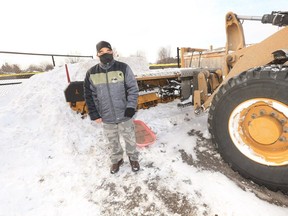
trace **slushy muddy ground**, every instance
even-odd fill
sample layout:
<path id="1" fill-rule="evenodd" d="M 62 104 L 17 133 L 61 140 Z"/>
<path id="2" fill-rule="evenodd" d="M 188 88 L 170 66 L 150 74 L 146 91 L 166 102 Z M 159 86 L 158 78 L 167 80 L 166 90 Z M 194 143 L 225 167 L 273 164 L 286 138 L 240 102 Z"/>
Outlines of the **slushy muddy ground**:
<path id="1" fill-rule="evenodd" d="M 126 172 L 130 169 L 128 162 L 124 162 L 124 172 L 120 172 L 115 175 L 113 181 L 109 178 L 103 179 L 102 183 L 94 187 L 87 196 L 90 202 L 102 206 L 101 215 L 157 215 L 161 216 L 172 215 L 178 215 L 185 216 L 194 215 L 215 216 L 219 214 L 213 211 L 208 204 L 201 200 L 202 193 L 196 189 L 184 194 L 176 190 L 172 187 L 165 185 L 165 180 L 170 177 L 160 175 L 161 167 L 156 167 L 153 162 L 145 162 L 141 164 L 144 169 L 132 176 Z M 190 166 L 196 168 L 199 172 L 204 171 L 217 172 L 221 173 L 237 184 L 241 190 L 254 193 L 260 199 L 268 203 L 272 203 L 277 206 L 288 207 L 288 197 L 280 192 L 273 192 L 242 177 L 238 173 L 233 171 L 221 158 L 211 140 L 204 137 L 201 131 L 192 129 L 187 132 L 188 136 L 193 136 L 197 138 L 195 150 L 198 159 L 196 161 L 192 155 L 187 153 L 184 149 L 178 148 L 179 160 Z M 141 179 L 141 172 L 151 172 L 150 179 L 143 179 L 139 182 L 139 176 Z M 187 188 L 193 184 L 191 180 L 187 179 L 181 179 L 181 184 L 187 185 Z M 159 153 L 166 154 L 165 143 L 162 143 Z M 107 197 L 99 203 L 98 194 L 100 192 L 102 197 L 105 192 Z M 125 184 L 125 180 L 131 182 L 131 178 L 135 178 L 135 183 L 131 184 Z M 177 162 L 177 159 L 171 161 L 171 163 Z"/>

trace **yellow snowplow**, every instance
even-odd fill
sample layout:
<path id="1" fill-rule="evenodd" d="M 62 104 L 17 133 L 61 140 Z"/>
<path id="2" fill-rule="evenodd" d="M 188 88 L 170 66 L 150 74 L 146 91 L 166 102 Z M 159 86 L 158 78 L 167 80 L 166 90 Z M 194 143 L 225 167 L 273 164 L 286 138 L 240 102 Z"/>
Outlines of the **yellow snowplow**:
<path id="1" fill-rule="evenodd" d="M 189 104 L 193 104 L 195 113 L 198 114 L 209 109 L 208 120 L 208 127 L 213 141 L 224 160 L 236 171 L 247 178 L 274 191 L 280 190 L 288 194 L 288 63 L 288 12 L 274 12 L 261 16 L 241 16 L 230 12 L 225 15 L 226 27 L 226 47 L 222 50 L 214 51 L 192 48 L 179 48 L 181 55 L 181 67 L 176 74 L 169 76 L 158 76 L 137 78 L 140 91 L 138 108 L 148 108 L 155 105 L 159 102 L 167 102 L 177 98 L 181 99 L 180 107 Z M 264 24 L 271 24 L 279 27 L 278 31 L 259 43 L 246 46 L 242 22 L 244 20 L 260 21 Z M 72 100 L 67 100 L 71 106 L 82 113 L 86 112 L 85 105 Z M 197 60 L 196 65 L 191 64 L 191 60 Z M 157 92 L 151 91 L 157 87 Z M 175 93 L 178 88 L 180 93 Z M 160 91 L 165 92 L 162 96 Z"/>
<path id="2" fill-rule="evenodd" d="M 136 77 L 139 88 L 140 93 L 138 99 L 138 109 L 146 109 L 155 106 L 159 103 L 166 103 L 174 100 L 175 99 L 180 97 L 179 83 L 175 83 L 179 78 L 180 74 L 174 74 L 170 75 L 145 77 Z M 64 92 L 65 94 L 66 102 L 68 102 L 72 110 L 73 110 L 85 116 L 88 112 L 84 99 L 83 94 L 83 81 L 69 81 L 69 85 L 67 87 Z"/>

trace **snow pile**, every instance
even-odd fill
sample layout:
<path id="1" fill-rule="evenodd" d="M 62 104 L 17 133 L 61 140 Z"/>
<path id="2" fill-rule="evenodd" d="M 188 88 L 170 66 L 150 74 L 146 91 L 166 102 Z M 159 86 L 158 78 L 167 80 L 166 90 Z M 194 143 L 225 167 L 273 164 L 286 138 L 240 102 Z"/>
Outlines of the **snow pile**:
<path id="1" fill-rule="evenodd" d="M 149 64 L 145 58 L 143 57 L 116 57 L 115 60 L 121 61 L 127 63 L 131 68 L 135 76 L 138 77 L 157 76 L 172 75 L 176 74 L 180 72 L 178 68 L 170 68 L 160 69 L 150 70 L 149 68 Z M 99 61 L 98 59 L 94 59 L 87 61 L 78 63 L 78 64 L 69 65 L 68 69 L 73 71 L 73 73 L 71 73 L 72 77 L 70 77 L 71 81 L 82 80 L 85 78 L 85 74 L 87 70 L 96 64 L 100 62 Z"/>
<path id="2" fill-rule="evenodd" d="M 68 215 L 73 216 L 86 215 L 210 215 L 233 215 L 237 216 L 248 215 L 272 215 L 283 216 L 288 214 L 288 209 L 271 204 L 256 197 L 253 193 L 243 190 L 221 173 L 210 169 L 197 166 L 201 161 L 199 153 L 204 152 L 209 153 L 209 134 L 207 128 L 207 114 L 195 118 L 192 107 L 177 109 L 177 101 L 166 104 L 160 104 L 156 107 L 145 110 L 139 110 L 136 115 L 136 119 L 142 120 L 156 133 L 157 139 L 154 145 L 139 149 L 141 155 L 140 160 L 141 170 L 137 173 L 132 172 L 126 156 L 124 165 L 117 174 L 111 175 L 109 171 L 110 165 L 109 156 L 110 148 L 103 134 L 101 126 L 91 121 L 87 118 L 83 119 L 76 113 L 71 110 L 65 100 L 64 90 L 67 86 L 67 80 L 64 67 L 59 67 L 47 73 L 35 75 L 8 94 L 0 98 L 0 131 L 1 135 L 0 154 L 0 216 L 11 216 Z M 84 80 L 86 71 L 97 62 L 93 60 L 68 66 L 70 73 L 71 81 Z M 130 63 L 136 72 L 142 64 L 134 59 Z M 215 153 L 208 157 L 215 162 L 219 161 L 219 155 Z"/>

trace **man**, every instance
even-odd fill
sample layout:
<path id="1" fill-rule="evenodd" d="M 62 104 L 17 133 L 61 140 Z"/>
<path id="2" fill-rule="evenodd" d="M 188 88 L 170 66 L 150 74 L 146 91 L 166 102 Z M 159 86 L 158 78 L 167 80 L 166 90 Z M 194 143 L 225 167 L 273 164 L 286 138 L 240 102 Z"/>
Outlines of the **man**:
<path id="1" fill-rule="evenodd" d="M 92 120 L 99 124 L 103 124 L 104 133 L 107 138 L 112 150 L 110 157 L 112 164 L 110 171 L 113 174 L 118 172 L 120 166 L 124 163 L 123 158 L 123 149 L 120 143 L 120 134 L 124 139 L 126 153 L 129 159 L 132 171 L 136 172 L 139 171 L 140 167 L 138 160 L 139 153 L 136 148 L 135 129 L 132 117 L 134 116 L 137 105 L 138 95 L 139 91 L 136 79 L 129 65 L 125 63 L 114 60 L 112 47 L 107 41 L 100 41 L 96 46 L 97 52 L 100 62 L 88 70 L 84 82 L 84 96 L 91 120 Z"/>

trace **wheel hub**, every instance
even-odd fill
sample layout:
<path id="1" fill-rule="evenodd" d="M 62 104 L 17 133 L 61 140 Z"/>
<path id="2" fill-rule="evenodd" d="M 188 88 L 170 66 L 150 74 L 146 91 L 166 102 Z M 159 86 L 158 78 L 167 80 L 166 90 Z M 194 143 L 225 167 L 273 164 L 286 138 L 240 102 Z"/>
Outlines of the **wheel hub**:
<path id="1" fill-rule="evenodd" d="M 265 115 L 267 116 L 261 116 L 251 121 L 248 125 L 248 130 L 250 135 L 252 139 L 259 143 L 263 145 L 269 145 L 275 143 L 279 138 L 282 133 L 282 127 L 280 121 L 279 121 L 273 117 L 269 116 Z"/>
<path id="2" fill-rule="evenodd" d="M 229 132 L 234 144 L 244 154 L 251 159 L 259 163 L 273 165 L 271 166 L 276 166 L 288 164 L 288 107 L 287 105 L 275 100 L 263 98 L 257 98 L 248 100 L 238 105 L 230 115 L 229 124 Z"/>

